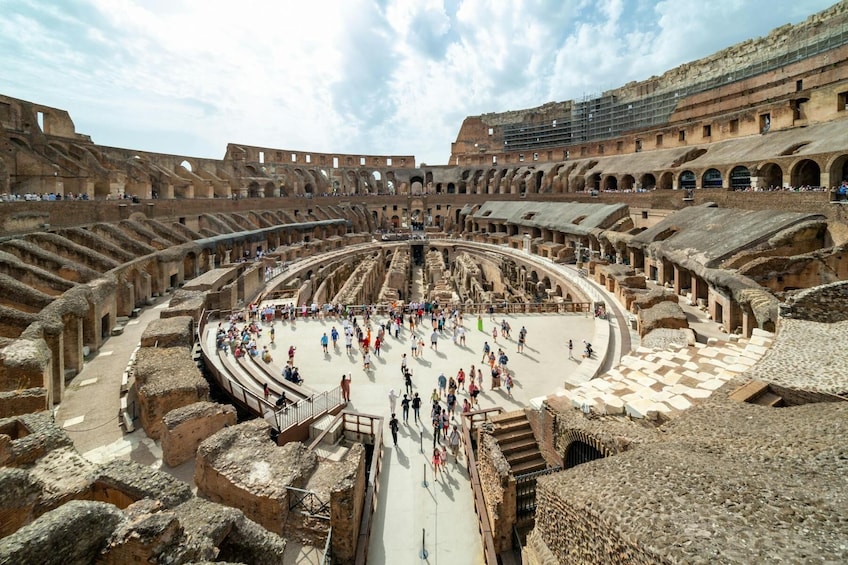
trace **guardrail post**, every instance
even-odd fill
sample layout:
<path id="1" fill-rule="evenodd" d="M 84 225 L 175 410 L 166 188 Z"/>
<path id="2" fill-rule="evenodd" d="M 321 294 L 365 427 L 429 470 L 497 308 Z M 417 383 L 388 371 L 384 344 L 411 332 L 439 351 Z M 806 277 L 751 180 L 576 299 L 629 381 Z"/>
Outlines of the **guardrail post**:
<path id="1" fill-rule="evenodd" d="M 428 487 L 427 476 L 427 463 L 424 463 L 423 468 L 424 469 L 422 487 L 426 488 Z"/>
<path id="2" fill-rule="evenodd" d="M 422 528 L 422 538 L 421 549 L 419 555 L 422 560 L 426 560 L 428 557 L 428 553 L 425 547 L 425 530 L 426 529 Z"/>

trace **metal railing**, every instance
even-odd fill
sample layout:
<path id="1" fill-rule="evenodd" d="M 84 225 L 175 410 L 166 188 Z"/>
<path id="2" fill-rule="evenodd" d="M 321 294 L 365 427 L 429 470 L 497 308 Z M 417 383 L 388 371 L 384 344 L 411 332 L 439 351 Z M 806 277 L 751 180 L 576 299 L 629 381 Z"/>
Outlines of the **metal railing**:
<path id="1" fill-rule="evenodd" d="M 333 561 L 332 550 L 332 527 L 330 527 L 326 538 L 324 549 L 320 563 L 322 565 L 332 565 Z"/>
<path id="2" fill-rule="evenodd" d="M 288 498 L 289 502 L 288 506 L 290 511 L 297 509 L 310 516 L 320 519 L 330 521 L 329 513 L 330 505 L 329 501 L 323 501 L 314 491 L 302 489 L 290 486 L 285 486 L 288 493 Z"/>
<path id="3" fill-rule="evenodd" d="M 301 400 L 295 404 L 275 410 L 274 416 L 278 430 L 282 433 L 293 427 L 316 419 L 347 403 L 342 399 L 342 392 L 340 387 L 335 388 Z"/>
<path id="4" fill-rule="evenodd" d="M 536 508 L 536 482 L 538 477 L 550 474 L 562 470 L 560 466 L 550 468 L 514 476 L 515 480 L 516 496 L 516 520 L 534 519 Z"/>

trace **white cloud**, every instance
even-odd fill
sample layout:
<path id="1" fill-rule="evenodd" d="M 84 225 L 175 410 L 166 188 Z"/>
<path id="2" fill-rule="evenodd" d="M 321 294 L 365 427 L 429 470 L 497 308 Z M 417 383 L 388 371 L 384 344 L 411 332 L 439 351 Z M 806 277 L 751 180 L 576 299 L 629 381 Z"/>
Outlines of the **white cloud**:
<path id="1" fill-rule="evenodd" d="M 303 151 L 375 154 L 412 154 L 428 164 L 444 164 L 464 116 L 538 106 L 553 100 L 573 99 L 649 77 L 808 15 L 829 5 L 827 0 L 803 0 L 777 8 L 770 0 L 677 0 L 599 1 L 523 0 L 492 2 L 485 0 L 313 0 L 309 2 L 244 0 L 236 4 L 219 0 L 94 0 L 71 2 L 0 0 L 0 89 L 2 93 L 69 110 L 80 132 L 90 134 L 96 143 L 220 158 L 228 141 Z"/>

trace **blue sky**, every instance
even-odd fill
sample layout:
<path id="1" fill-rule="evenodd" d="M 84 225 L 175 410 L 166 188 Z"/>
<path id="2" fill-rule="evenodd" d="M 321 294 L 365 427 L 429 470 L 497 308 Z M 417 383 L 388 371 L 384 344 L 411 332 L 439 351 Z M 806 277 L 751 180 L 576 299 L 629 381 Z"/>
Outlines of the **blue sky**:
<path id="1" fill-rule="evenodd" d="M 763 36 L 779 25 L 799 22 L 834 3 L 829 0 L 580 0 L 282 0 L 225 2 L 217 0 L 0 0 L 0 93 L 69 111 L 78 131 L 99 144 L 199 157 L 222 158 L 228 142 L 312 152 L 368 154 L 414 154 L 419 163 L 444 164 L 465 116 L 533 107 L 552 101 L 577 99 L 661 73 L 749 38 Z"/>

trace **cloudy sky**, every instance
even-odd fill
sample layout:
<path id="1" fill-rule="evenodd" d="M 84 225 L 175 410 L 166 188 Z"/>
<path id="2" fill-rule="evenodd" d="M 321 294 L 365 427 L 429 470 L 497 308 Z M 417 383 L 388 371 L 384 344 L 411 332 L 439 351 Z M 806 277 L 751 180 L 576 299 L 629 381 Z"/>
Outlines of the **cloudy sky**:
<path id="1" fill-rule="evenodd" d="M 577 99 L 657 74 L 788 23 L 796 23 L 834 3 L 829 0 L 236 0 L 0 0 L 0 93 L 70 111 L 78 132 L 88 134 L 99 144 L 201 157 L 222 158 L 228 142 L 312 152 L 415 155 L 419 163 L 446 164 L 462 120 L 467 116 L 532 107 L 548 102 Z"/>

